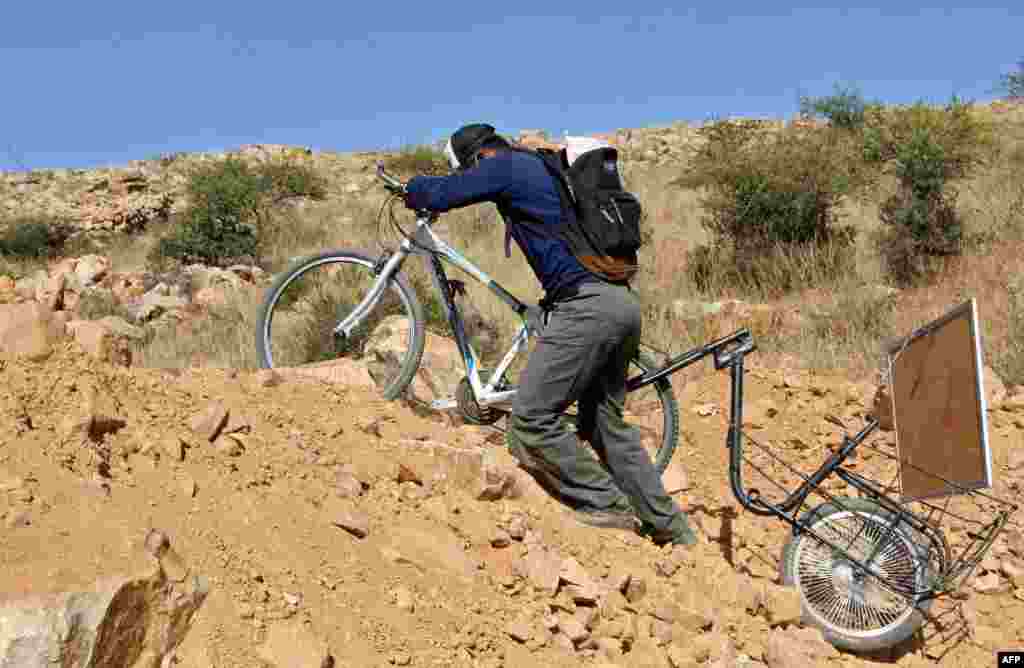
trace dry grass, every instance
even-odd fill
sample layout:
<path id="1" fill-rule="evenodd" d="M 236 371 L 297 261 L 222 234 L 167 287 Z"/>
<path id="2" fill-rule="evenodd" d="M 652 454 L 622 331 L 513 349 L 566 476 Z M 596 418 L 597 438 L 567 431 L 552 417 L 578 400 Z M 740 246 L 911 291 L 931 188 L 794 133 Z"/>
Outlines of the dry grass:
<path id="1" fill-rule="evenodd" d="M 702 294 L 686 279 L 686 251 L 710 240 L 701 226 L 700 192 L 668 185 L 678 176 L 679 168 L 650 168 L 634 162 L 622 165 L 627 186 L 641 197 L 651 238 L 641 257 L 643 269 L 635 285 L 645 304 L 645 341 L 660 349 L 678 352 L 740 327 L 749 327 L 758 339 L 761 363 L 798 364 L 822 370 L 844 370 L 860 380 L 877 368 L 880 344 L 891 336 L 907 332 L 973 295 L 979 300 L 987 360 L 1011 383 L 1024 383 L 1024 297 L 1007 283 L 1024 265 L 1024 119 L 1002 126 L 1003 150 L 988 168 L 961 185 L 959 204 L 970 234 L 984 242 L 972 246 L 966 256 L 949 264 L 930 286 L 901 291 L 894 300 L 885 293 L 881 260 L 871 238 L 878 227 L 878 203 L 885 200 L 887 183 L 869 200 L 845 202 L 839 212 L 842 224 L 851 224 L 859 231 L 856 245 L 831 257 L 791 254 L 775 258 L 780 275 L 798 275 L 809 287 L 783 296 L 733 282 L 719 284 Z M 377 214 L 385 196 L 382 190 L 363 195 L 346 193 L 338 186 L 326 202 L 310 202 L 278 212 L 266 237 L 270 271 L 280 271 L 297 258 L 332 248 L 358 248 L 378 253 Z M 255 364 L 253 330 L 261 293 L 239 295 L 229 304 L 194 322 L 189 336 L 157 337 L 145 345 L 141 362 L 153 366 L 184 366 L 198 362 L 217 367 L 250 367 Z M 514 243 L 510 259 L 504 255 L 504 225 L 492 205 L 482 205 L 444 215 L 435 230 L 510 292 L 530 303 L 543 294 Z M 472 304 L 499 331 L 498 350 L 506 350 L 519 320 L 486 288 L 450 266 L 448 277 L 465 281 Z M 429 312 L 437 309 L 421 259 L 413 257 L 405 266 Z M 737 298 L 756 306 L 702 316 L 678 304 L 717 302 Z M 838 261 L 850 268 L 837 276 L 820 270 Z M 402 209 L 399 219 L 411 230 L 413 217 Z M 398 240 L 393 234 L 384 234 L 390 246 Z M 443 329 L 435 311 L 433 327 Z M 118 251 L 128 258 L 131 250 Z"/>
<path id="2" fill-rule="evenodd" d="M 161 326 L 136 351 L 136 363 L 142 366 L 156 368 L 183 368 L 194 366 L 221 368 L 252 369 L 257 368 L 255 345 L 256 316 L 261 296 L 257 291 L 240 291 L 230 296 L 228 304 L 210 309 L 199 317 L 190 318 L 185 325 L 172 320 Z"/>

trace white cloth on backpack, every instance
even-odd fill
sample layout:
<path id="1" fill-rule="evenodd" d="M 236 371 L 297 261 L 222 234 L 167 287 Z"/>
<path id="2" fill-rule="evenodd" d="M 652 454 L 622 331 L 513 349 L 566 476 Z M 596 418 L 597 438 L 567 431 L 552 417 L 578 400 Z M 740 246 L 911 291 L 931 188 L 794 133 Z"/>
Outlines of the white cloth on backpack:
<path id="1" fill-rule="evenodd" d="M 579 156 L 594 149 L 603 148 L 611 146 L 609 142 L 591 137 L 575 136 L 565 136 L 566 150 L 566 157 L 570 167 Z"/>

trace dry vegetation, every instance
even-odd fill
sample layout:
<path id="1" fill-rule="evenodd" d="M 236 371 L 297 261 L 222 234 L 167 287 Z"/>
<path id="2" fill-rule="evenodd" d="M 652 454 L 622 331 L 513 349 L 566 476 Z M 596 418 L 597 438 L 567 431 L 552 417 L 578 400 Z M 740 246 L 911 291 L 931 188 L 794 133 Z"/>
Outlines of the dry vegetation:
<path id="1" fill-rule="evenodd" d="M 942 313 L 963 298 L 977 297 L 984 326 L 987 360 L 1012 384 L 1024 383 L 1024 345 L 1021 341 L 1022 299 L 1009 280 L 1020 272 L 1024 245 L 1024 108 L 1000 114 L 977 110 L 991 122 L 997 146 L 979 166 L 957 184 L 955 206 L 965 230 L 962 256 L 943 259 L 925 280 L 894 290 L 878 242 L 881 206 L 897 190 L 896 179 L 884 176 L 857 197 L 843 197 L 831 212 L 836 221 L 857 231 L 853 246 L 829 242 L 773 251 L 756 284 L 721 276 L 698 289 L 688 268 L 696 248 L 717 242 L 702 223 L 707 214 L 707 188 L 679 186 L 678 179 L 688 165 L 656 166 L 625 151 L 622 169 L 629 188 L 638 193 L 644 205 L 650 241 L 643 254 L 643 270 L 636 287 L 644 299 L 647 314 L 645 340 L 658 349 L 678 351 L 742 325 L 753 329 L 763 352 L 776 356 L 780 363 L 843 370 L 862 378 L 876 369 L 879 342 Z M 259 223 L 260 265 L 273 274 L 297 258 L 331 248 L 354 248 L 376 253 L 380 242 L 394 243 L 394 232 L 379 228 L 377 218 L 385 193 L 371 185 L 369 170 L 358 174 L 360 188 L 346 188 L 352 172 L 322 171 L 327 195 L 321 199 L 294 199 L 275 206 Z M 182 366 L 199 362 L 222 367 L 254 367 L 253 322 L 260 295 L 242 292 L 204 318 L 190 322 L 186 335 L 152 337 L 142 350 L 141 362 L 158 366 Z M 541 297 L 539 287 L 514 245 L 511 259 L 504 256 L 504 226 L 491 204 L 444 215 L 437 227 L 445 238 L 513 293 L 528 301 Z M 516 325 L 511 313 L 485 289 L 453 268 L 451 278 L 465 278 L 472 304 L 504 334 L 511 335 Z M 159 245 L 158 234 L 151 233 L 102 246 L 123 269 L 139 268 Z M 436 148 L 409 148 L 384 159 L 405 176 L 437 166 Z M 21 277 L 39 265 L 39 260 L 0 259 L 0 272 Z M 405 265 L 417 286 L 429 286 L 418 258 Z M 427 312 L 439 315 L 428 290 L 420 290 Z M 404 225 L 412 227 L 412 215 L 400 212 Z M 742 300 L 746 305 L 729 306 L 732 299 Z M 367 166 L 379 156 L 366 156 Z"/>

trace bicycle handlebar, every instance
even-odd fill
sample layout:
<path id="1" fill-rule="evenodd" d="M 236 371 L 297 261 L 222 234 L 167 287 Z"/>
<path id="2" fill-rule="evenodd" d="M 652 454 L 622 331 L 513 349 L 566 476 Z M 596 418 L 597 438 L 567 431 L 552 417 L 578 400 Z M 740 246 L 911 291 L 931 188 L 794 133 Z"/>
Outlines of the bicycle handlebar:
<path id="1" fill-rule="evenodd" d="M 385 171 L 383 161 L 377 161 L 377 175 L 384 182 L 386 187 L 393 192 L 404 194 L 406 191 L 406 185 L 399 179 L 390 175 Z"/>

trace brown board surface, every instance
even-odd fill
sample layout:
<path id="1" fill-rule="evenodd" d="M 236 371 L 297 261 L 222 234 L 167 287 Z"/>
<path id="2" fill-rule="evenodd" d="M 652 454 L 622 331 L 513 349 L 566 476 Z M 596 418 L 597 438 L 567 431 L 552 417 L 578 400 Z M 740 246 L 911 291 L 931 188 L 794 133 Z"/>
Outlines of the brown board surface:
<path id="1" fill-rule="evenodd" d="M 953 495 L 991 486 L 991 457 L 988 444 L 982 379 L 981 350 L 976 305 L 973 299 L 888 347 L 894 419 L 900 463 L 901 494 L 904 501 Z"/>

